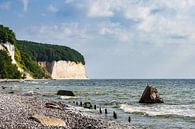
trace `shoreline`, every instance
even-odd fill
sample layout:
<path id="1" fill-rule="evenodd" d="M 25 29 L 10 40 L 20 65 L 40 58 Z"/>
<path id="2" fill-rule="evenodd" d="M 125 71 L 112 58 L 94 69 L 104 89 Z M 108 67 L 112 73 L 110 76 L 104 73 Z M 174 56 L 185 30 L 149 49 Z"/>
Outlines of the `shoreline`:
<path id="1" fill-rule="evenodd" d="M 41 81 L 54 80 L 91 80 L 88 78 L 86 79 L 0 79 L 0 82 L 17 82 L 30 81 Z"/>
<path id="2" fill-rule="evenodd" d="M 55 101 L 43 98 L 41 98 L 38 96 L 23 96 L 15 94 L 0 93 L 0 128 L 9 129 L 23 128 L 24 129 L 39 129 L 37 128 L 58 129 L 90 129 L 131 129 L 131 127 L 126 127 L 120 124 L 115 121 L 103 119 L 96 117 L 91 116 L 77 109 L 73 106 L 68 105 L 68 104 L 61 101 Z M 55 117 L 60 119 L 64 121 L 65 122 L 65 126 L 47 126 L 40 123 L 31 119 L 29 119 L 32 115 L 36 115 L 34 114 L 49 116 Z M 59 109 L 54 109 L 45 107 L 45 104 L 49 102 L 56 103 L 60 105 L 63 108 Z"/>

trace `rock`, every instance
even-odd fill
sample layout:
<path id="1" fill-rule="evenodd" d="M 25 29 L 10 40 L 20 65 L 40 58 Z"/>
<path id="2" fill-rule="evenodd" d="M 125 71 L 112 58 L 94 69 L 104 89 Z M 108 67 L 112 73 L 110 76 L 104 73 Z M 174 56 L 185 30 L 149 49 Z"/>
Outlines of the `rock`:
<path id="1" fill-rule="evenodd" d="M 14 94 L 14 91 L 10 91 L 7 93 L 11 94 Z"/>
<path id="2" fill-rule="evenodd" d="M 65 126 L 65 122 L 62 120 L 58 118 L 48 116 L 40 115 L 36 115 L 38 114 L 31 116 L 30 119 L 32 119 L 44 125 L 49 126 Z"/>
<path id="3" fill-rule="evenodd" d="M 1 87 L 3 90 L 7 88 L 8 87 L 2 86 Z"/>
<path id="4" fill-rule="evenodd" d="M 64 90 L 59 90 L 57 93 L 57 95 L 68 96 L 75 96 L 73 92 L 72 91 Z"/>
<path id="5" fill-rule="evenodd" d="M 61 106 L 55 103 L 47 103 L 44 105 L 48 108 L 57 109 L 63 109 L 60 107 Z"/>
<path id="6" fill-rule="evenodd" d="M 147 86 L 144 91 L 141 98 L 140 97 L 139 103 L 163 103 L 162 97 L 161 99 L 160 96 L 156 88 L 153 86 L 147 84 Z"/>
<path id="7" fill-rule="evenodd" d="M 83 107 L 85 108 L 92 109 L 92 104 L 89 102 L 84 102 L 83 106 L 84 105 Z"/>

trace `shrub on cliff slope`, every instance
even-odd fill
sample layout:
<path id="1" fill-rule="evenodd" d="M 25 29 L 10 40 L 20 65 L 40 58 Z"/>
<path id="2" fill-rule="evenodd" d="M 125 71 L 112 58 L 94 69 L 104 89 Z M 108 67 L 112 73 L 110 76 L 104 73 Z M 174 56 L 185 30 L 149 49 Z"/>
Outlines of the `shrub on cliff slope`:
<path id="1" fill-rule="evenodd" d="M 3 50 L 0 50 L 0 78 L 2 79 L 6 78 L 13 79 L 18 79 L 22 77 L 21 73 L 17 70 L 17 68 L 15 64 L 12 64 L 12 61 L 10 56 L 8 56 L 7 52 Z"/>

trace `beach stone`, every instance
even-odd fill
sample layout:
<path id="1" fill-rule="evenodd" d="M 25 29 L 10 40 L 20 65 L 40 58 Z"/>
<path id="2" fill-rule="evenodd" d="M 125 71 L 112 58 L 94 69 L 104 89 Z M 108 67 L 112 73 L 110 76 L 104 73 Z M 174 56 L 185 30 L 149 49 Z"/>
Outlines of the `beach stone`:
<path id="1" fill-rule="evenodd" d="M 47 103 L 44 105 L 48 108 L 57 109 L 63 109 L 60 107 L 61 106 L 55 103 L 49 102 L 51 103 Z"/>
<path id="2" fill-rule="evenodd" d="M 72 91 L 64 90 L 59 90 L 57 93 L 57 95 L 66 96 L 75 96 L 73 92 Z"/>
<path id="3" fill-rule="evenodd" d="M 83 107 L 85 108 L 92 109 L 92 104 L 89 102 L 84 102 L 83 106 L 84 105 Z"/>
<path id="4" fill-rule="evenodd" d="M 41 115 L 36 114 L 36 115 L 31 116 L 30 119 L 32 119 L 44 125 L 49 126 L 65 126 L 65 122 L 61 119 L 53 117 Z"/>
<path id="5" fill-rule="evenodd" d="M 147 86 L 144 91 L 139 101 L 139 103 L 163 103 L 163 99 L 161 98 L 160 97 L 160 96 L 157 90 L 154 86 L 147 84 Z"/>
<path id="6" fill-rule="evenodd" d="M 1 87 L 3 90 L 7 88 L 6 86 L 1 86 Z"/>

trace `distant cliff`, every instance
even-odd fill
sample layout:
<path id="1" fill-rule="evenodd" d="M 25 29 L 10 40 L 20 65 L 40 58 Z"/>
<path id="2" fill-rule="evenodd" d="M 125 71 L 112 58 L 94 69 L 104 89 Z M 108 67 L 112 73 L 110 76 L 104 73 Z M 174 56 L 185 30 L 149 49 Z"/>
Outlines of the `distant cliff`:
<path id="1" fill-rule="evenodd" d="M 78 63 L 71 61 L 60 60 L 58 61 L 54 61 L 50 62 L 44 61 L 40 61 L 38 62 L 39 66 L 41 66 L 47 73 L 52 79 L 87 79 L 87 75 L 86 74 L 84 65 L 82 63 Z"/>
<path id="2" fill-rule="evenodd" d="M 85 64 L 84 57 L 77 51 L 68 47 L 64 46 L 46 44 L 36 43 L 36 42 L 16 40 L 15 35 L 12 30 L 11 30 L 7 27 L 0 25 L 0 59 L 3 58 L 3 54 L 7 54 L 6 57 L 4 56 L 5 59 L 0 60 L 0 78 L 23 78 L 31 79 L 35 78 L 40 79 L 44 78 L 59 79 L 86 79 L 87 77 L 85 69 Z M 18 73 L 17 76 L 8 76 L 12 73 L 6 72 L 8 68 L 9 67 L 5 65 L 7 64 L 14 66 L 12 67 L 14 68 L 10 70 L 15 72 Z M 6 58 L 9 58 L 9 60 L 5 61 Z"/>

